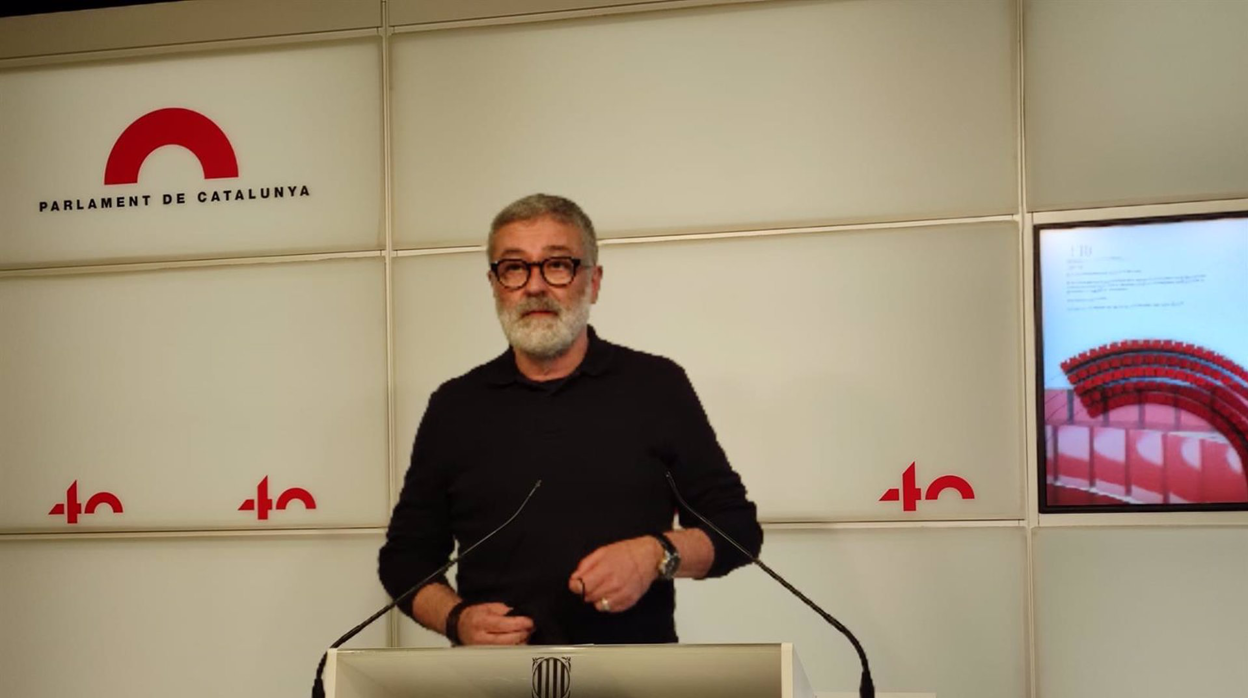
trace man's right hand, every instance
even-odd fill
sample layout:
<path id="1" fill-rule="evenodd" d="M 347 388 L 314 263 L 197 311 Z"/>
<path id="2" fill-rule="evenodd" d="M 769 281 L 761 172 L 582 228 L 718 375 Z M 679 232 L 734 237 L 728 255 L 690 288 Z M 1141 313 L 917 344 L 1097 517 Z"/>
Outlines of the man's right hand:
<path id="1" fill-rule="evenodd" d="M 526 644 L 535 627 L 532 619 L 522 616 L 511 616 L 507 615 L 512 609 L 503 603 L 485 603 L 466 606 L 461 613 L 458 622 L 459 639 L 463 645 L 517 645 Z"/>

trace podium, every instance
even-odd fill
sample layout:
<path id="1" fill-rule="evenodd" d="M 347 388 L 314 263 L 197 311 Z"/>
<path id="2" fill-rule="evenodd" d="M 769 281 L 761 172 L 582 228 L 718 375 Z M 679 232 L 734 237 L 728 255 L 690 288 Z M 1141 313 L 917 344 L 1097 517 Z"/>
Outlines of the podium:
<path id="1" fill-rule="evenodd" d="M 773 644 L 701 645 L 536 646 L 330 650 L 324 675 L 327 698 L 414 698 L 426 696 L 440 698 L 816 698 L 791 643 Z"/>

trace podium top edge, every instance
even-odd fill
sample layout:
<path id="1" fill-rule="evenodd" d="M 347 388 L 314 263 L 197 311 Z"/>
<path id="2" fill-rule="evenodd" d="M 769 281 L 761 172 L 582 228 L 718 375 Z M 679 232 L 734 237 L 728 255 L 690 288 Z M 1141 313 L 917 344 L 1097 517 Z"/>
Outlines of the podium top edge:
<path id="1" fill-rule="evenodd" d="M 402 652 L 406 653 L 449 652 L 513 652 L 536 653 L 581 652 L 601 650 L 650 650 L 661 649 L 667 651 L 705 651 L 710 649 L 721 650 L 731 649 L 740 650 L 791 650 L 793 643 L 676 643 L 654 644 L 597 644 L 575 645 L 534 645 L 492 646 L 486 645 L 451 647 L 388 647 L 341 649 L 329 650 L 334 654 L 344 655 Z"/>

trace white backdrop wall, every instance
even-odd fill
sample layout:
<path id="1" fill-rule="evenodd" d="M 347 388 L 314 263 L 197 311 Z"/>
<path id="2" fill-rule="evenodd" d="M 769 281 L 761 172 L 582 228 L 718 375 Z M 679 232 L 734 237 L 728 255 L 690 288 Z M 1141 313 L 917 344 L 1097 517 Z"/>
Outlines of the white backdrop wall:
<path id="1" fill-rule="evenodd" d="M 604 337 L 681 361 L 766 522 L 765 558 L 860 634 L 882 691 L 972 697 L 1164 696 L 1194 675 L 1197 696 L 1228 696 L 1248 678 L 1226 652 L 1248 642 L 1233 590 L 1248 585 L 1244 516 L 1038 517 L 1035 506 L 1030 242 L 1032 215 L 1103 216 L 1088 206 L 1133 205 L 1113 215 L 1248 208 L 1247 4 L 1180 0 L 818 0 L 739 3 L 445 2 L 191 0 L 181 3 L 0 20 L 0 627 L 0 674 L 25 697 L 71 694 L 304 695 L 322 648 L 383 600 L 374 559 L 427 395 L 440 382 L 501 352 L 479 248 L 490 216 L 509 200 L 534 191 L 560 192 L 583 203 L 602 233 L 605 282 L 593 320 Z M 858 679 L 850 647 L 755 570 L 681 585 L 678 624 L 684 642 L 795 640 L 817 690 L 848 691 Z M 177 144 L 177 130 L 137 129 L 156 145 L 131 183 L 109 183 L 109 158 L 122 132 L 150 113 L 198 123 L 201 139 Z M 946 474 L 965 479 L 975 494 L 915 502 L 880 501 L 913 462 L 919 485 Z M 362 635 L 356 646 L 442 644 L 440 639 L 399 618 Z M 213 170 L 224 151 L 205 119 L 228 139 L 237 174 Z M 1160 609 L 1147 624 L 1123 621 L 1138 609 Z"/>

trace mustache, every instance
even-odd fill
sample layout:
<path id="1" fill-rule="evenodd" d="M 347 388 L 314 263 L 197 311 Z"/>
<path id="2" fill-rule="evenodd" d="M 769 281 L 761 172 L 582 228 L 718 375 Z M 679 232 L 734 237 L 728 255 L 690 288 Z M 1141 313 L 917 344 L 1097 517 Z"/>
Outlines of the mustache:
<path id="1" fill-rule="evenodd" d="M 530 312 L 537 311 L 546 311 L 555 313 L 557 316 L 561 316 L 563 310 L 559 304 L 552 298 L 545 296 L 537 296 L 524 299 L 512 308 L 513 317 L 519 318 Z"/>

